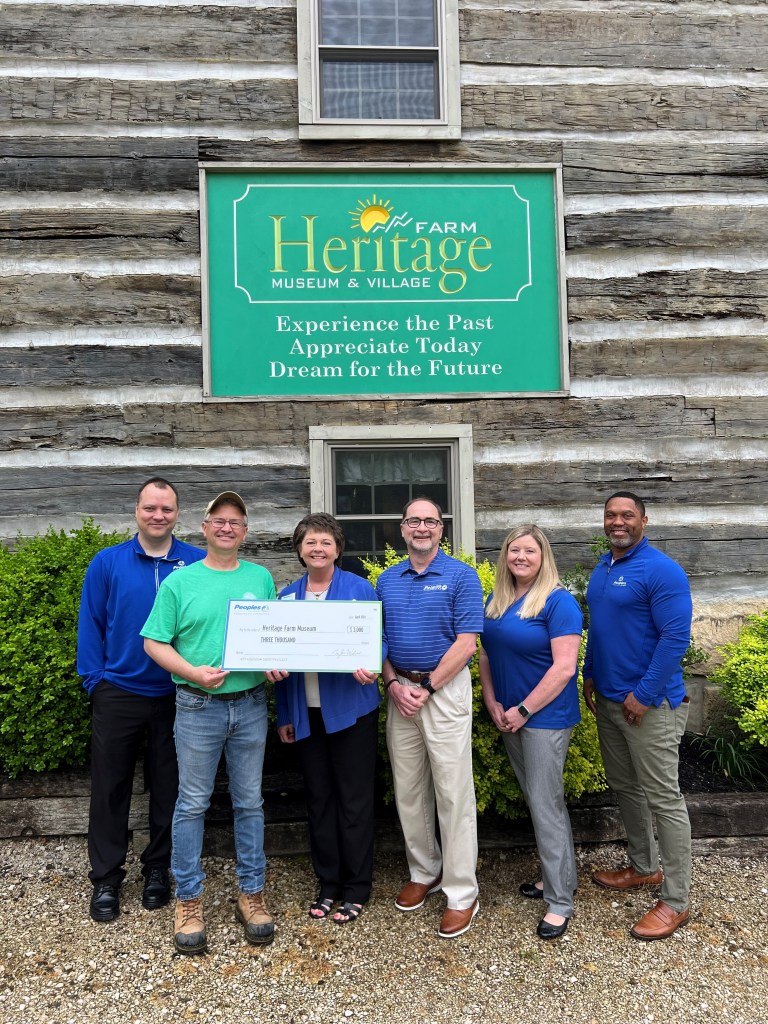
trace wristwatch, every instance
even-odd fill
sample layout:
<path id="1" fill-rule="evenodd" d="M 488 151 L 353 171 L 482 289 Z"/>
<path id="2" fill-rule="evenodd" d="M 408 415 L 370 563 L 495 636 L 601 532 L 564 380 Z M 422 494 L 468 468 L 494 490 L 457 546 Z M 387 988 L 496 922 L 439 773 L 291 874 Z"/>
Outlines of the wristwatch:
<path id="1" fill-rule="evenodd" d="M 437 692 L 431 683 L 431 677 L 427 677 L 426 679 L 422 680 L 420 685 L 422 689 L 426 689 L 432 696 Z"/>
<path id="2" fill-rule="evenodd" d="M 521 702 L 517 707 L 518 712 L 522 718 L 526 719 L 530 716 L 530 712 L 527 708 L 524 703 Z"/>

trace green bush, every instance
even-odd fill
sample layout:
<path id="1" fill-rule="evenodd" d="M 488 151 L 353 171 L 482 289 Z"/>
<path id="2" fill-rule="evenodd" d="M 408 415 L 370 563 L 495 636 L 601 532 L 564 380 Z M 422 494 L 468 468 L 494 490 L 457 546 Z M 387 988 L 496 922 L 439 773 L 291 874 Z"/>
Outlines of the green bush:
<path id="1" fill-rule="evenodd" d="M 745 624 L 734 643 L 724 645 L 721 649 L 725 656 L 724 661 L 711 675 L 711 681 L 720 686 L 722 694 L 734 710 L 733 719 L 743 735 L 745 746 L 758 745 L 768 748 L 768 608 L 762 613 L 748 617 Z"/>
<path id="2" fill-rule="evenodd" d="M 77 620 L 82 583 L 87 566 L 97 551 L 126 538 L 123 534 L 105 534 L 88 518 L 81 527 L 68 533 L 49 530 L 46 534 L 19 539 L 14 550 L 0 544 L 0 737 L 0 766 L 13 778 L 23 770 L 42 771 L 83 764 L 87 757 L 90 722 L 87 696 L 76 672 Z"/>
<path id="3" fill-rule="evenodd" d="M 491 809 L 510 820 L 524 813 L 525 804 L 498 730 L 485 709 L 479 675 L 477 654 L 470 664 L 473 686 L 473 767 L 478 813 Z M 573 730 L 564 771 L 566 799 L 575 799 L 585 793 L 605 790 L 605 781 L 594 716 L 586 709 L 580 695 L 582 720 Z M 456 557 L 476 568 L 486 597 L 494 587 L 496 567 L 486 560 L 477 565 L 473 557 L 461 551 Z M 381 572 L 405 558 L 388 547 L 382 565 L 376 560 L 362 560 L 369 580 L 374 586 Z M 386 749 L 385 727 L 386 715 L 380 717 L 380 750 L 388 771 L 386 799 L 392 799 L 392 785 Z M 447 554 L 451 553 L 448 545 L 442 545 Z"/>

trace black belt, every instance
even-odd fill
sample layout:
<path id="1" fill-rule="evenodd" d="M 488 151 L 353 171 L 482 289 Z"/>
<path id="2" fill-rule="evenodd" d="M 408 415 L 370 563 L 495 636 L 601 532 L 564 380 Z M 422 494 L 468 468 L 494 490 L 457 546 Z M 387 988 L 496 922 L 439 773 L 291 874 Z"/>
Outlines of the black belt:
<path id="1" fill-rule="evenodd" d="M 212 700 L 223 701 L 237 701 L 250 694 L 255 687 L 246 690 L 229 693 L 214 693 L 204 689 L 191 686 L 184 684 L 177 684 L 178 688 L 197 696 L 204 696 Z"/>
<path id="2" fill-rule="evenodd" d="M 396 673 L 414 683 L 420 683 L 430 677 L 433 670 L 421 671 L 407 671 L 393 665 L 393 668 Z"/>

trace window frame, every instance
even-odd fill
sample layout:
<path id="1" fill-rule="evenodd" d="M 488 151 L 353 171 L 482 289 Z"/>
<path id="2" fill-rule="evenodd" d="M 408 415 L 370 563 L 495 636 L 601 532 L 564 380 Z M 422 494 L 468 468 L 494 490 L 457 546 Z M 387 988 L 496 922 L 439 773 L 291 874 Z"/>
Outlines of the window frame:
<path id="1" fill-rule="evenodd" d="M 441 117 L 436 119 L 406 120 L 333 119 L 320 117 L 320 81 L 319 0 L 297 0 L 298 98 L 300 139 L 411 139 L 440 140 L 461 138 L 461 113 L 458 0 L 435 0 L 438 60 L 438 99 Z M 396 53 L 396 48 L 381 49 L 385 52 Z"/>
<path id="2" fill-rule="evenodd" d="M 312 512 L 334 512 L 333 449 L 358 447 L 362 449 L 408 447 L 449 447 L 453 534 L 453 549 L 475 555 L 474 477 L 473 472 L 473 439 L 471 425 L 441 424 L 436 426 L 410 425 L 349 427 L 335 426 L 317 426 L 309 428 L 310 506 Z M 387 517 L 371 517 L 379 520 Z"/>

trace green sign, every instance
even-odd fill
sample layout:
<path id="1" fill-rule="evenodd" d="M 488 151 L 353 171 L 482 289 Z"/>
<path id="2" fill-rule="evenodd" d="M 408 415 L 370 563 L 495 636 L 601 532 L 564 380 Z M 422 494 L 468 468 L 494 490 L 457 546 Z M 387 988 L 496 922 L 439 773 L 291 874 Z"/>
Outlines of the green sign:
<path id="1" fill-rule="evenodd" d="M 565 388 L 564 335 L 565 303 L 561 280 L 558 181 L 555 168 L 528 170 L 415 167 L 309 169 L 264 167 L 202 170 L 206 397 L 256 398 L 518 394 L 559 392 Z"/>

